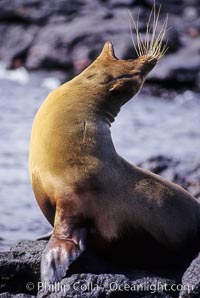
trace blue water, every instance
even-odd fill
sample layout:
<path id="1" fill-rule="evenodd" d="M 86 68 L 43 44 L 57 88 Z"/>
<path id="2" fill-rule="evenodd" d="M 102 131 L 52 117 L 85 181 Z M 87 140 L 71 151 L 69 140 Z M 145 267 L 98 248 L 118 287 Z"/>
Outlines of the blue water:
<path id="1" fill-rule="evenodd" d="M 0 67 L 0 181 L 0 250 L 6 250 L 11 245 L 18 241 L 25 239 L 35 239 L 36 237 L 49 231 L 51 228 L 41 212 L 36 202 L 30 185 L 28 169 L 28 161 L 29 139 L 34 116 L 38 108 L 50 90 L 56 86 L 59 82 L 53 77 L 48 77 L 48 74 L 35 73 L 30 75 L 23 69 L 9 72 Z M 112 133 L 115 146 L 118 152 L 132 163 L 137 163 L 155 155 L 162 154 L 180 159 L 184 163 L 190 163 L 200 159 L 200 100 L 199 96 L 187 90 L 183 95 L 176 96 L 173 101 L 165 100 L 159 98 L 138 96 L 127 104 L 122 110 L 112 128 Z"/>

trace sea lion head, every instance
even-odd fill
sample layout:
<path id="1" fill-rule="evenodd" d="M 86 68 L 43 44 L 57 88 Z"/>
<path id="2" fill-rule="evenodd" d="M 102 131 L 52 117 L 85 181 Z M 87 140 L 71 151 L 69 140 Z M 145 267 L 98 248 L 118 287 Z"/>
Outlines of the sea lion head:
<path id="1" fill-rule="evenodd" d="M 135 31 L 136 40 L 134 40 L 132 29 L 131 30 L 132 41 L 137 57 L 137 59 L 121 60 L 116 57 L 114 52 L 113 45 L 109 42 L 105 43 L 104 47 L 98 59 L 104 67 L 103 73 L 108 74 L 107 78 L 104 78 L 104 82 L 111 97 L 113 96 L 118 98 L 118 102 L 122 105 L 134 96 L 139 91 L 145 80 L 148 74 L 154 67 L 159 60 L 163 57 L 167 50 L 167 43 L 163 43 L 163 40 L 167 31 L 168 16 L 167 16 L 159 29 L 159 18 L 161 7 L 161 5 L 157 11 L 155 3 L 154 4 L 146 25 L 146 34 L 142 36 L 139 30 L 139 14 L 136 22 L 130 13 L 130 15 Z"/>
<path id="2" fill-rule="evenodd" d="M 138 19 L 136 24 L 132 18 L 136 33 L 136 42 L 132 35 L 133 45 L 138 58 L 134 59 L 123 60 L 116 57 L 112 43 L 110 41 L 106 42 L 101 53 L 97 58 L 84 73 L 85 79 L 85 92 L 90 91 L 90 96 L 86 97 L 94 102 L 93 95 L 95 98 L 95 102 L 97 109 L 107 113 L 107 115 L 111 115 L 111 122 L 112 122 L 122 106 L 138 92 L 142 86 L 147 76 L 157 63 L 164 55 L 167 49 L 167 44 L 163 44 L 163 40 L 167 29 L 167 17 L 161 27 L 160 31 L 157 30 L 160 10 L 156 11 L 155 4 L 147 21 L 146 35 L 142 37 L 138 28 Z M 151 21 L 154 24 L 150 25 Z"/>
<path id="3" fill-rule="evenodd" d="M 158 57 L 153 57 L 146 55 L 141 56 L 135 59 L 122 60 L 116 57 L 112 43 L 108 41 L 106 42 L 100 55 L 97 60 L 97 61 L 101 63 L 101 69 L 98 69 L 101 73 L 103 81 L 101 83 L 107 91 L 109 98 L 113 97 L 118 99 L 118 102 L 122 105 L 130 99 L 139 91 L 145 80 L 148 74 L 154 67 L 158 61 Z"/>
<path id="4" fill-rule="evenodd" d="M 105 113 L 110 122 L 113 122 L 121 107 L 128 101 L 135 96 L 142 86 L 148 74 L 155 66 L 158 60 L 157 56 L 143 55 L 135 59 L 122 60 L 116 57 L 112 43 L 108 40 L 105 44 L 101 53 L 97 58 L 84 73 L 85 94 L 90 91 L 90 96 L 86 96 L 89 101 L 90 99 L 90 106 L 95 106 L 95 111 L 102 111 L 105 116 Z"/>

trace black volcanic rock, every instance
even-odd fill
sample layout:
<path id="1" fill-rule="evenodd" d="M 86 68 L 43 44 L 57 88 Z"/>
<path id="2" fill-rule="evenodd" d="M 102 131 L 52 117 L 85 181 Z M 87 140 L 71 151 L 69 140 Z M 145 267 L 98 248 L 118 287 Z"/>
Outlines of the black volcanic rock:
<path id="1" fill-rule="evenodd" d="M 78 8 L 83 6 L 82 1 L 71 1 L 61 0 L 57 1 L 49 0 L 13 0 L 9 1 L 9 6 L 7 0 L 0 0 L 0 20 L 6 21 L 17 22 L 23 22 L 32 24 L 33 23 L 39 23 L 43 24 L 53 15 L 60 15 L 69 16 L 76 13 Z"/>
<path id="2" fill-rule="evenodd" d="M 40 282 L 40 261 L 42 252 L 48 241 L 41 240 L 39 241 L 23 241 L 12 247 L 10 251 L 0 253 L 0 293 L 0 297 L 80 297 L 88 297 L 98 298 L 107 297 L 168 298 L 179 297 L 179 289 L 182 289 L 181 294 L 183 298 L 190 297 L 199 297 L 200 292 L 199 281 L 200 266 L 198 257 L 194 260 L 184 274 L 178 271 L 174 268 L 171 273 L 167 272 L 154 273 L 141 270 L 135 268 L 126 270 L 126 269 L 110 263 L 97 256 L 94 252 L 88 251 L 82 254 L 80 258 L 71 266 L 67 276 L 59 283 L 49 286 Z M 183 287 L 185 284 L 195 286 L 193 287 Z M 188 294 L 187 289 L 192 289 Z M 180 278 L 183 274 L 182 283 Z"/>
<path id="3" fill-rule="evenodd" d="M 46 241 L 41 241 L 35 242 L 29 241 L 25 241 L 19 243 L 15 246 L 11 248 L 9 252 L 0 252 L 0 292 L 23 293 L 27 293 L 26 284 L 30 282 L 36 283 L 39 278 L 40 266 L 39 260 L 40 260 L 42 252 L 46 245 Z"/>
<path id="4" fill-rule="evenodd" d="M 196 298 L 200 296 L 200 253 L 197 257 L 191 264 L 184 274 L 182 278 L 182 282 L 183 288 L 180 294 L 180 297 L 183 298 Z"/>
<path id="5" fill-rule="evenodd" d="M 29 49 L 30 49 L 34 42 L 34 39 L 38 31 L 39 30 L 37 26 L 32 26 L 28 28 L 27 29 L 25 25 L 19 25 L 13 26 L 9 24 L 10 25 L 1 25 L 1 22 L 0 25 L 0 31 L 2 39 L 2 41 L 0 38 L 0 55 L 4 60 L 8 67 L 17 67 L 23 65 L 26 59 L 27 54 Z"/>
<path id="6" fill-rule="evenodd" d="M 200 163 L 195 163 L 197 162 L 187 164 L 186 161 L 183 166 L 183 163 L 179 161 L 166 156 L 158 155 L 159 156 L 152 157 L 147 160 L 146 161 L 139 164 L 139 166 L 144 168 L 164 177 L 164 178 L 168 179 L 181 186 L 190 192 L 195 197 L 200 199 Z"/>
<path id="7" fill-rule="evenodd" d="M 77 260 L 68 273 L 68 277 L 63 279 L 56 289 L 49 288 L 47 285 L 42 285 L 40 281 L 40 263 L 41 255 L 47 241 L 39 240 L 41 241 L 23 241 L 12 247 L 9 252 L 0 253 L 0 292 L 8 295 L 20 293 L 41 297 L 55 297 L 55 289 L 56 291 L 56 297 L 84 297 L 121 297 L 120 292 L 125 297 L 172 297 L 163 292 L 161 285 L 166 288 L 175 283 L 174 279 L 166 277 L 167 273 L 160 276 L 157 274 L 134 269 L 128 272 L 121 268 L 106 262 L 91 252 L 86 252 Z M 136 291 L 139 287 L 140 290 Z"/>

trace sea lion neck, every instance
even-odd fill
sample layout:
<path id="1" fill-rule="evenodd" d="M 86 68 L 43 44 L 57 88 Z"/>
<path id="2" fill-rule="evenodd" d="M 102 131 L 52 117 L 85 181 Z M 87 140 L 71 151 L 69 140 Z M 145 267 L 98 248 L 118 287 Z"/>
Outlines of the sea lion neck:
<path id="1" fill-rule="evenodd" d="M 65 107 L 65 112 L 72 114 L 80 119 L 85 118 L 90 119 L 90 121 L 99 122 L 104 122 L 110 126 L 111 126 L 112 121 L 113 123 L 121 108 L 121 103 L 118 96 L 114 96 L 108 93 L 104 86 L 104 82 L 96 85 L 83 79 L 82 75 L 76 77 L 70 81 L 56 89 L 53 93 L 56 92 L 57 104 L 59 105 L 62 103 Z M 72 95 L 70 90 L 74 90 Z"/>
<path id="2" fill-rule="evenodd" d="M 115 121 L 115 119 L 120 111 L 120 106 L 116 105 L 115 105 L 111 102 L 107 102 L 103 104 L 102 105 L 100 108 L 98 113 L 97 114 L 102 120 L 104 122 L 109 125 L 110 128 L 111 124 Z"/>

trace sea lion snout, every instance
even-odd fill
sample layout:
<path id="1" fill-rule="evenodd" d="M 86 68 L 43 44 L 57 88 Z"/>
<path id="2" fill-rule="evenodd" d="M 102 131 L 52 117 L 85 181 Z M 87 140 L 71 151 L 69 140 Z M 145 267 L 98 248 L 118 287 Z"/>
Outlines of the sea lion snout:
<path id="1" fill-rule="evenodd" d="M 150 58 L 147 56 L 144 56 L 137 58 L 136 61 L 141 72 L 141 74 L 145 79 L 146 77 L 149 73 L 156 65 L 158 60 L 157 58 Z"/>
<path id="2" fill-rule="evenodd" d="M 145 55 L 139 57 L 135 59 L 131 59 L 125 60 L 117 58 L 115 54 L 113 44 L 109 41 L 107 41 L 104 45 L 104 46 L 97 60 L 98 63 L 100 59 L 101 67 L 104 66 L 105 69 L 109 70 L 109 72 L 104 72 L 104 74 L 109 73 L 109 78 L 113 81 L 117 79 L 133 79 L 137 76 L 138 77 L 146 77 L 151 70 L 153 69 L 156 64 L 158 60 L 158 58 Z"/>

